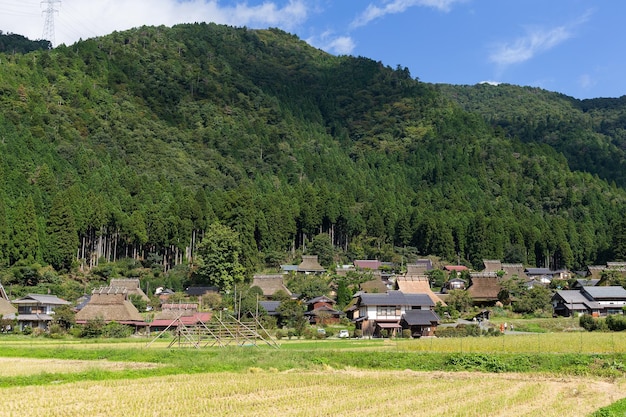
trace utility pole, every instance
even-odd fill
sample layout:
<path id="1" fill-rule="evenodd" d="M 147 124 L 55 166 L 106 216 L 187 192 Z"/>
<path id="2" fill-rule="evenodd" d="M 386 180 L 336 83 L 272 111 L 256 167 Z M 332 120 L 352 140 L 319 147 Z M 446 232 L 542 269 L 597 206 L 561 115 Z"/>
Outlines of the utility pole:
<path id="1" fill-rule="evenodd" d="M 43 30 L 42 39 L 50 41 L 53 48 L 55 45 L 55 37 L 54 16 L 55 12 L 58 13 L 58 9 L 55 9 L 55 3 L 61 3 L 61 0 L 42 0 L 40 4 L 45 4 L 46 6 L 45 10 L 41 13 L 45 15 L 44 29 Z"/>

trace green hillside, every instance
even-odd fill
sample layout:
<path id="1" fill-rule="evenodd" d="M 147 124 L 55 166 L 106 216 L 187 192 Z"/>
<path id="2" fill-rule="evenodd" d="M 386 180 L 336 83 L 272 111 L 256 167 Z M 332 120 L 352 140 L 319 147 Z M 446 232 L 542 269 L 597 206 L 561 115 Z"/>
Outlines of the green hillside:
<path id="1" fill-rule="evenodd" d="M 502 85 L 479 84 L 472 86 L 439 85 L 439 90 L 445 95 L 460 104 L 464 109 L 482 115 L 489 124 L 526 143 L 546 143 L 567 157 L 570 169 L 589 172 L 609 181 L 614 181 L 621 187 L 626 186 L 626 97 L 608 99 L 604 98 L 580 100 L 537 88 Z"/>
<path id="2" fill-rule="evenodd" d="M 612 177 L 599 171 L 604 160 L 590 160 L 587 166 L 552 142 L 530 138 L 515 132 L 524 127 L 523 121 L 509 127 L 484 116 L 489 106 L 453 100 L 446 88 L 420 82 L 404 68 L 390 68 L 364 57 L 333 57 L 280 30 L 253 30 L 208 24 L 191 24 L 172 27 L 143 27 L 44 51 L 0 55 L 0 260 L 5 269 L 3 283 L 25 284 L 29 275 L 23 271 L 30 265 L 51 265 L 57 273 L 98 265 L 100 277 L 106 277 L 102 263 L 131 257 L 162 273 L 188 265 L 209 224 L 218 221 L 238 232 L 242 247 L 241 260 L 248 273 L 289 261 L 300 253 L 314 252 L 330 240 L 337 261 L 368 258 L 401 261 L 401 255 L 435 255 L 452 262 L 460 261 L 478 266 L 485 257 L 534 265 L 575 268 L 626 256 L 613 250 L 623 238 L 618 232 L 626 199 L 622 185 L 623 170 Z M 570 98 L 549 96 L 536 105 L 562 109 L 563 117 L 594 120 L 604 114 L 600 105 L 586 110 Z M 601 136 L 609 134 L 591 130 L 608 156 L 621 157 Z M 186 275 L 167 284 L 179 288 L 194 277 Z M 152 278 L 166 280 L 167 273 Z"/>

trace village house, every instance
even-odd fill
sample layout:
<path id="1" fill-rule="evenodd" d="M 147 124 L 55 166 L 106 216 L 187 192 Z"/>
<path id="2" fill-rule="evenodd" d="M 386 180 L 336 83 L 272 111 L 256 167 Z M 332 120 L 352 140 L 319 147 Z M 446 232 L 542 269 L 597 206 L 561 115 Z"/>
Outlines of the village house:
<path id="1" fill-rule="evenodd" d="M 439 295 L 432 291 L 430 284 L 430 279 L 422 265 L 418 264 L 407 264 L 407 271 L 404 275 L 396 276 L 396 288 L 406 294 L 426 294 L 436 306 L 439 303 L 445 307 L 446 304 Z"/>
<path id="2" fill-rule="evenodd" d="M 17 313 L 17 309 L 11 304 L 9 299 L 1 283 L 0 284 L 0 332 L 3 332 L 12 330 L 12 322 L 15 318 L 15 314 Z"/>
<path id="3" fill-rule="evenodd" d="M 470 274 L 470 282 L 466 291 L 472 297 L 474 305 L 479 306 L 494 306 L 498 301 L 498 295 L 502 288 L 499 281 L 499 278 L 496 272 L 477 272 Z"/>
<path id="4" fill-rule="evenodd" d="M 317 255 L 302 255 L 302 262 L 298 265 L 297 270 L 298 273 L 311 274 L 323 274 L 326 270 L 319 264 Z"/>
<path id="5" fill-rule="evenodd" d="M 128 297 L 136 296 L 147 303 L 150 302 L 150 298 L 146 294 L 140 287 L 140 280 L 136 278 L 115 278 L 110 280 L 109 286 L 111 287 L 126 288 Z"/>
<path id="6" fill-rule="evenodd" d="M 435 305 L 427 294 L 405 294 L 400 291 L 389 291 L 383 294 L 371 294 L 363 293 L 359 295 L 354 307 L 354 321 L 357 329 L 362 331 L 363 336 L 369 336 L 378 337 L 387 335 L 392 336 L 398 334 L 403 328 L 410 329 L 414 336 L 428 336 L 433 335 L 440 320 L 436 313 L 432 310 Z"/>
<path id="7" fill-rule="evenodd" d="M 34 329 L 36 328 L 46 330 L 53 319 L 55 309 L 60 306 L 66 305 L 70 305 L 70 302 L 61 299 L 54 295 L 44 294 L 30 294 L 15 300 L 12 303 L 17 306 L 17 314 L 12 317 L 17 319 L 17 328 L 22 331 L 28 327 Z M 5 318 L 11 318 L 10 314 Z"/>
<path id="8" fill-rule="evenodd" d="M 326 325 L 339 323 L 340 319 L 345 316 L 345 313 L 334 309 L 336 302 L 331 298 L 324 296 L 320 296 L 307 301 L 307 310 L 304 315 L 308 318 L 310 323 L 316 325 Z"/>
<path id="9" fill-rule="evenodd" d="M 284 281 L 284 276 L 281 274 L 273 274 L 263 275 L 259 274 L 253 276 L 251 287 L 257 287 L 261 289 L 265 298 L 271 298 L 278 292 L 282 292 L 289 296 L 292 295 L 291 291 L 285 286 Z"/>
<path id="10" fill-rule="evenodd" d="M 150 324 L 150 331 L 162 331 L 168 328 L 176 328 L 180 325 L 187 326 L 194 326 L 200 324 L 204 324 L 210 321 L 212 316 L 212 312 L 198 312 L 198 303 L 166 303 L 161 306 L 161 311 L 156 314 L 154 319 Z"/>
<path id="11" fill-rule="evenodd" d="M 77 324 L 85 324 L 91 320 L 101 319 L 106 323 L 115 322 L 134 327 L 135 331 L 148 326 L 143 317 L 128 298 L 128 292 L 127 288 L 121 287 L 104 287 L 93 290 L 89 301 L 80 311 L 76 313 L 75 319 Z"/>
<path id="12" fill-rule="evenodd" d="M 552 303 L 555 315 L 566 316 L 589 314 L 596 317 L 605 316 L 613 314 L 623 314 L 623 309 L 626 304 L 626 290 L 620 286 L 586 286 L 576 290 L 559 290 L 552 296 Z"/>

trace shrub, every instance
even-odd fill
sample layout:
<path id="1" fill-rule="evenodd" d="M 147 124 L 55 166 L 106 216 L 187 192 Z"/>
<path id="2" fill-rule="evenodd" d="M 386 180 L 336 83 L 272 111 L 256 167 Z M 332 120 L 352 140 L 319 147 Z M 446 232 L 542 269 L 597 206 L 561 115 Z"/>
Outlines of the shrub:
<path id="1" fill-rule="evenodd" d="M 129 337 L 132 333 L 132 329 L 128 326 L 115 322 L 110 322 L 104 326 L 102 333 L 103 336 L 109 338 L 122 338 Z"/>
<path id="2" fill-rule="evenodd" d="M 62 338 L 63 336 L 66 332 L 65 330 L 60 324 L 56 323 L 51 323 L 48 328 L 48 331 L 45 336 L 50 338 L 57 339 Z"/>
<path id="3" fill-rule="evenodd" d="M 84 338 L 95 338 L 100 337 L 103 333 L 104 328 L 105 324 L 103 318 L 96 318 L 94 319 L 88 320 L 84 326 L 82 326 L 82 330 L 79 337 Z"/>
<path id="4" fill-rule="evenodd" d="M 472 336 L 476 337 L 481 335 L 481 331 L 479 326 L 471 324 L 469 325 L 460 324 L 455 327 L 440 327 L 435 331 L 436 337 L 465 337 Z"/>
<path id="5" fill-rule="evenodd" d="M 405 338 L 411 338 L 411 330 L 409 329 L 403 329 L 402 332 L 402 337 Z"/>
<path id="6" fill-rule="evenodd" d="M 621 331 L 626 330 L 626 316 L 622 315 L 609 315 L 606 319 L 606 324 L 609 330 L 614 331 Z"/>

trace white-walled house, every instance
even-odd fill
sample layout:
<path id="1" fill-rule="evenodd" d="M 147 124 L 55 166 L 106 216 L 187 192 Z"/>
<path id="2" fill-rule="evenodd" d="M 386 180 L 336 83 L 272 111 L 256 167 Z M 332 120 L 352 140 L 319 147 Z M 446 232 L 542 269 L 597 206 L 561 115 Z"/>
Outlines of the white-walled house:
<path id="1" fill-rule="evenodd" d="M 53 319 L 54 309 L 63 305 L 68 305 L 72 304 L 54 295 L 34 294 L 29 294 L 21 298 L 12 301 L 12 304 L 17 305 L 17 314 L 15 315 L 19 329 L 23 331 L 25 327 L 38 328 L 45 330 Z"/>
<path id="2" fill-rule="evenodd" d="M 433 310 L 435 304 L 427 294 L 406 294 L 400 291 L 389 291 L 385 293 L 363 293 L 359 295 L 354 309 L 358 312 L 358 316 L 352 316 L 357 328 L 362 330 L 363 336 L 396 335 L 403 327 L 403 323 L 406 328 L 411 328 L 412 334 L 423 335 L 432 335 L 440 319 Z"/>
<path id="3" fill-rule="evenodd" d="M 552 298 L 553 309 L 556 315 L 567 316 L 587 314 L 595 316 L 604 316 L 614 314 L 623 314 L 623 309 L 626 304 L 626 290 L 620 286 L 586 286 L 575 290 L 560 290 L 556 292 Z"/>

